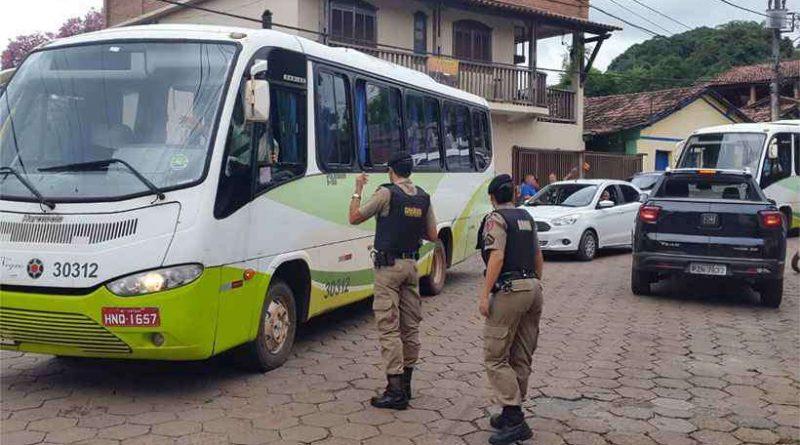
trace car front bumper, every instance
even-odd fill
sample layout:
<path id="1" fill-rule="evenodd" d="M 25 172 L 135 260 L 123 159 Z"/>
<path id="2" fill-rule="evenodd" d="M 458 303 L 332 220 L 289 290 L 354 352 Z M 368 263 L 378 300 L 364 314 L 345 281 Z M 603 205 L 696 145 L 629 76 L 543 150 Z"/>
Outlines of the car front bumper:
<path id="1" fill-rule="evenodd" d="M 635 270 L 652 272 L 690 274 L 689 269 L 691 263 L 721 264 L 727 266 L 727 276 L 692 275 L 697 277 L 732 278 L 738 278 L 754 280 L 775 280 L 783 277 L 785 261 L 776 259 L 750 258 L 736 258 L 675 254 L 644 252 L 634 252 L 633 259 L 633 266 Z"/>
<path id="2" fill-rule="evenodd" d="M 581 232 L 574 224 L 569 226 L 553 226 L 547 231 L 538 233 L 539 246 L 542 251 L 561 252 L 574 252 L 578 250 Z"/>

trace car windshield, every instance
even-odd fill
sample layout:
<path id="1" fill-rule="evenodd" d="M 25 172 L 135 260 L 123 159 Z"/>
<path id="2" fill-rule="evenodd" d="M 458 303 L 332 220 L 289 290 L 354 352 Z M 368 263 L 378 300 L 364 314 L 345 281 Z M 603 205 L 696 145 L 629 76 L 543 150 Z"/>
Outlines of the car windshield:
<path id="1" fill-rule="evenodd" d="M 716 134 L 706 134 L 692 136 L 687 143 L 679 164 L 678 168 L 695 168 L 734 169 L 741 170 L 748 168 L 753 172 L 758 171 L 758 166 L 764 147 L 766 135 L 758 133 L 720 133 Z"/>
<path id="2" fill-rule="evenodd" d="M 597 186 L 588 184 L 556 184 L 549 185 L 543 189 L 525 204 L 531 206 L 540 206 L 545 205 L 571 207 L 582 207 L 590 204 L 597 190 Z"/>
<path id="3" fill-rule="evenodd" d="M 761 197 L 753 181 L 748 178 L 738 176 L 722 175 L 671 175 L 666 178 L 655 193 L 655 197 L 664 198 L 678 198 L 724 200 L 761 201 Z"/>
<path id="4" fill-rule="evenodd" d="M 661 176 L 653 174 L 642 175 L 633 177 L 630 182 L 641 190 L 648 190 L 653 188 Z"/>
<path id="5" fill-rule="evenodd" d="M 124 163 L 128 165 L 161 190 L 196 183 L 204 174 L 225 86 L 236 54 L 235 45 L 218 43 L 166 42 L 150 42 L 93 44 L 40 51 L 29 56 L 0 96 L 0 167 L 12 167 L 50 201 L 98 200 L 150 193 L 150 189 Z M 0 188 L 4 199 L 31 199 L 30 191 L 13 175 L 0 176 Z M 115 159 L 111 164 L 100 163 L 96 168 L 69 168 L 71 164 L 95 163 Z"/>

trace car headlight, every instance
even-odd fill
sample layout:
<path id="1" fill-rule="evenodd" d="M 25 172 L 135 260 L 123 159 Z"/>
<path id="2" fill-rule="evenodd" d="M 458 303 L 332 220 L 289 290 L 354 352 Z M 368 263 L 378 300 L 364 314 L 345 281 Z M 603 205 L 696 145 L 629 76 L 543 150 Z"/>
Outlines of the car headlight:
<path id="1" fill-rule="evenodd" d="M 574 225 L 579 218 L 579 215 L 568 215 L 563 217 L 557 218 L 551 221 L 552 225 L 557 226 Z"/>
<path id="2" fill-rule="evenodd" d="M 203 271 L 203 266 L 198 264 L 183 265 L 170 267 L 137 273 L 112 281 L 106 285 L 109 291 L 119 296 L 137 296 L 176 288 L 190 283 L 197 279 Z"/>

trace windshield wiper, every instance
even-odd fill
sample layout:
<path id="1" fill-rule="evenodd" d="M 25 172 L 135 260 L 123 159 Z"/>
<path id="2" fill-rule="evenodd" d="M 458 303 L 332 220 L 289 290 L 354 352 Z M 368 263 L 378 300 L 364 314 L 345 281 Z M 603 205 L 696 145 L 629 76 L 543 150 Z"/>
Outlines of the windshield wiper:
<path id="1" fill-rule="evenodd" d="M 15 169 L 11 167 L 5 166 L 7 167 L 0 167 L 0 174 L 5 174 L 6 176 L 10 174 L 15 176 L 37 199 L 40 204 L 46 206 L 51 210 L 55 210 L 55 204 L 45 199 L 37 189 L 23 176 Z"/>
<path id="2" fill-rule="evenodd" d="M 39 168 L 38 171 L 43 172 L 66 172 L 89 171 L 95 171 L 107 169 L 111 164 L 119 164 L 125 166 L 129 171 L 155 194 L 158 200 L 164 200 L 165 196 L 163 191 L 140 173 L 140 172 L 124 160 L 113 158 L 103 160 L 79 163 L 75 163 L 58 166 Z"/>

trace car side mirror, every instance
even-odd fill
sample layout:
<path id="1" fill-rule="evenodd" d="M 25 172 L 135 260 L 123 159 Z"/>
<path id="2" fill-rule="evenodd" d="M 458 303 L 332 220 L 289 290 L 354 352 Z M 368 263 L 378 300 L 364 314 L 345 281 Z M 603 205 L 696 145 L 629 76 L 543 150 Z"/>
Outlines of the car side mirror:
<path id="1" fill-rule="evenodd" d="M 615 206 L 615 204 L 613 201 L 607 200 L 603 200 L 598 203 L 598 208 L 600 209 L 604 209 L 611 208 Z"/>
<path id="2" fill-rule="evenodd" d="M 268 121 L 270 108 L 270 97 L 269 84 L 267 80 L 258 79 L 258 76 L 266 73 L 269 63 L 265 60 L 259 60 L 254 63 L 250 71 L 250 76 L 245 85 L 245 118 L 247 122 L 256 122 L 263 123 Z"/>
<path id="3" fill-rule="evenodd" d="M 650 196 L 649 193 L 645 192 L 641 192 L 639 195 L 639 202 L 643 203 L 647 201 L 648 200 Z"/>
<path id="4" fill-rule="evenodd" d="M 769 159 L 777 159 L 779 155 L 778 142 L 777 138 L 773 138 L 770 143 L 769 146 L 768 151 L 768 155 Z"/>
<path id="5" fill-rule="evenodd" d="M 770 204 L 775 205 L 777 205 L 777 201 L 775 199 L 769 198 L 767 200 Z"/>

